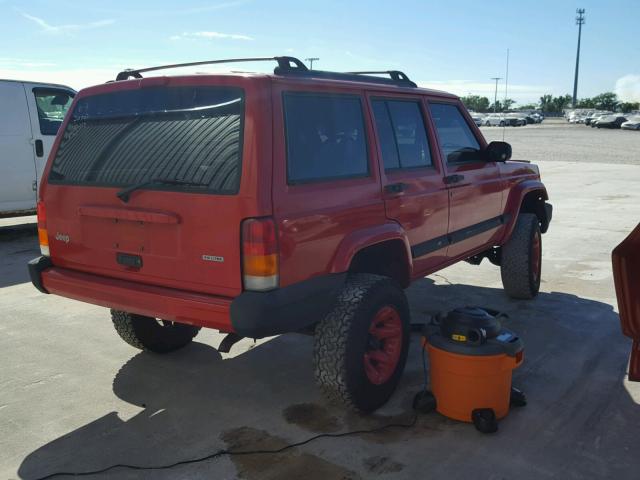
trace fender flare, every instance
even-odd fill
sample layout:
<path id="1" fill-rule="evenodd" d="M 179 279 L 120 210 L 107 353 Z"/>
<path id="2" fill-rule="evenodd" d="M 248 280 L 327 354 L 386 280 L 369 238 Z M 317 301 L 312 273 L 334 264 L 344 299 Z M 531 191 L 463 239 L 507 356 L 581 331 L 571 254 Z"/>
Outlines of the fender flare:
<path id="1" fill-rule="evenodd" d="M 506 218 L 508 218 L 500 244 L 506 242 L 511 236 L 519 215 L 523 200 L 527 194 L 535 191 L 539 191 L 543 200 L 548 200 L 548 194 L 545 185 L 539 180 L 530 179 L 519 183 L 511 189 L 504 209 Z M 543 216 L 549 214 L 544 208 L 542 214 Z M 550 218 L 546 220 L 547 227 Z"/>
<path id="2" fill-rule="evenodd" d="M 408 271 L 410 276 L 413 269 L 413 263 L 411 253 L 410 245 L 405 231 L 400 224 L 393 222 L 388 222 L 381 225 L 377 225 L 353 231 L 346 235 L 340 243 L 330 265 L 330 273 L 340 273 L 348 271 L 352 261 L 356 254 L 363 249 L 390 240 L 399 240 L 403 243 L 408 264 Z"/>

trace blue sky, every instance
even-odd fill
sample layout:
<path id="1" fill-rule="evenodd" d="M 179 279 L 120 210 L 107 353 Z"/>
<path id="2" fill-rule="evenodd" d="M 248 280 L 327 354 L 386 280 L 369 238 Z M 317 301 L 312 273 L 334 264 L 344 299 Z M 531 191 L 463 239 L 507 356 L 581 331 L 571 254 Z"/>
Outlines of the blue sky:
<path id="1" fill-rule="evenodd" d="M 574 19 L 576 6 L 587 10 L 583 35 L 579 97 L 616 89 L 623 97 L 640 99 L 640 0 L 584 1 L 547 0 L 529 1 L 338 1 L 222 0 L 140 1 L 0 0 L 0 78 L 20 78 L 61 82 L 79 88 L 111 79 L 120 68 L 206 59 L 249 56 L 294 55 L 300 58 L 321 57 L 315 68 L 332 70 L 401 69 L 420 84 L 464 95 L 469 93 L 493 96 L 493 76 L 505 77 L 506 48 L 510 48 L 509 96 L 520 102 L 535 101 L 544 93 L 563 94 L 572 91 L 577 31 Z M 239 68 L 264 71 L 268 66 L 257 64 Z M 503 80 L 498 95 L 504 96 Z"/>

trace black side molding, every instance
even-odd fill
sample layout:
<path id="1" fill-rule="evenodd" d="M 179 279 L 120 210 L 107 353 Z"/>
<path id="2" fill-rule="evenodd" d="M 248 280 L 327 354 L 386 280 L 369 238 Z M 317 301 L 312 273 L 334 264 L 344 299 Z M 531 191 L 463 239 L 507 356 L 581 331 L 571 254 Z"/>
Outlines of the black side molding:
<path id="1" fill-rule="evenodd" d="M 44 287 L 42 283 L 42 278 L 41 273 L 46 269 L 51 267 L 52 265 L 50 258 L 45 256 L 42 256 L 35 258 L 28 262 L 28 268 L 31 281 L 35 288 L 41 292 L 47 294 L 49 293 Z"/>
<path id="2" fill-rule="evenodd" d="M 508 223 L 511 218 L 511 214 L 504 214 L 450 233 L 422 242 L 411 247 L 412 258 L 417 258 L 450 245 L 457 243 L 495 228 Z"/>

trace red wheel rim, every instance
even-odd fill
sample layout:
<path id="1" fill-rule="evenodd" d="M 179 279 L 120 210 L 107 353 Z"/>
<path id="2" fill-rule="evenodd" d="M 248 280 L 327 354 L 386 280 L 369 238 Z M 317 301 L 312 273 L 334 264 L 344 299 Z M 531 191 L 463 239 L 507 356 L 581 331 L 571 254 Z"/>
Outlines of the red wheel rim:
<path id="1" fill-rule="evenodd" d="M 369 328 L 369 340 L 364 356 L 364 365 L 366 374 L 370 382 L 377 385 L 383 384 L 391 378 L 395 371 L 401 355 L 403 338 L 402 322 L 398 312 L 393 306 L 384 306 L 377 312 L 372 321 Z"/>
<path id="2" fill-rule="evenodd" d="M 541 266 L 541 237 L 540 232 L 536 231 L 534 234 L 532 243 L 531 262 L 532 277 L 534 282 L 538 282 L 540 274 Z"/>

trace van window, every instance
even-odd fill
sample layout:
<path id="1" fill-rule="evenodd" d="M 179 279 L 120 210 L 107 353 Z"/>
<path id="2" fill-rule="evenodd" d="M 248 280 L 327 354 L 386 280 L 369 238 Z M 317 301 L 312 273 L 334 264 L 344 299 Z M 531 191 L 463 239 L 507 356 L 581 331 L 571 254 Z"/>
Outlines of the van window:
<path id="1" fill-rule="evenodd" d="M 190 184 L 156 187 L 163 190 L 184 190 L 226 194 L 238 192 L 240 176 L 244 95 L 242 89 L 221 87 L 157 87 L 151 88 L 125 90 L 82 98 L 76 104 L 55 157 L 49 177 L 50 183 L 66 183 L 102 186 L 123 186 L 161 179 Z"/>
<path id="2" fill-rule="evenodd" d="M 72 102 L 74 96 L 71 92 L 62 90 L 52 89 L 34 88 L 33 91 L 35 98 L 41 135 L 56 135 Z"/>
<path id="3" fill-rule="evenodd" d="M 432 162 L 424 121 L 419 102 L 415 101 L 401 101 L 376 99 L 372 101 L 378 136 L 381 146 L 385 170 L 431 166 Z"/>
<path id="4" fill-rule="evenodd" d="M 368 175 L 368 159 L 362 106 L 360 98 L 356 96 L 342 96 L 290 93 L 285 93 L 284 104 L 287 151 L 287 172 L 289 184 L 330 179 L 364 176 Z"/>
<path id="5" fill-rule="evenodd" d="M 430 103 L 429 107 L 436 129 L 442 153 L 448 163 L 471 162 L 481 161 L 480 145 L 471 130 L 464 117 L 456 105 L 435 103 Z"/>

